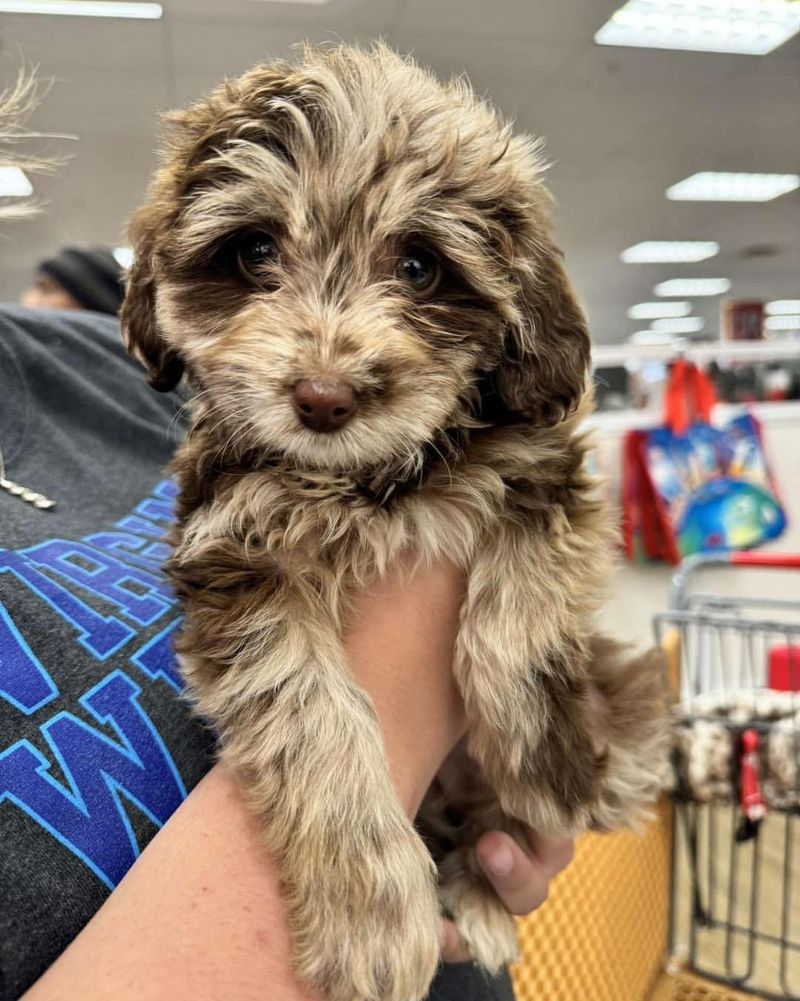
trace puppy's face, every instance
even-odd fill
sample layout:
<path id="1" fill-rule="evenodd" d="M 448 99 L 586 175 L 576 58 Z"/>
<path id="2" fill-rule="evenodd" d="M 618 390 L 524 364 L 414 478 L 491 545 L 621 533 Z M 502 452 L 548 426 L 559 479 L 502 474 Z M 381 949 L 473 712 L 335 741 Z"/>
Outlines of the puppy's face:
<path id="1" fill-rule="evenodd" d="M 356 50 L 310 51 L 296 68 L 282 64 L 260 67 L 174 119 L 172 141 L 146 204 L 132 221 L 135 260 L 122 319 L 130 347 L 149 367 L 153 384 L 168 389 L 186 367 L 201 393 L 200 403 L 225 448 L 287 456 L 301 466 L 352 471 L 418 460 L 421 448 L 442 430 L 482 417 L 475 386 L 488 373 L 503 405 L 522 419 L 553 421 L 571 409 L 582 390 L 588 344 L 582 320 L 549 239 L 534 149 L 527 140 L 512 138 L 493 113 L 459 84 L 444 88 L 427 74 L 381 47 L 368 54 Z"/>

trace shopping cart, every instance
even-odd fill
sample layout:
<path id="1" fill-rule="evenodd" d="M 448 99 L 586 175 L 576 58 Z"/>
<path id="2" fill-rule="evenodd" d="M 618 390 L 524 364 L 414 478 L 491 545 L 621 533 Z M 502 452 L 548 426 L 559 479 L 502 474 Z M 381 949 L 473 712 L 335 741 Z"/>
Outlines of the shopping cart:
<path id="1" fill-rule="evenodd" d="M 669 940 L 674 963 L 716 982 L 764 999 L 800 999 L 800 578 L 800 556 L 740 553 L 693 557 L 683 563 L 673 582 L 670 611 L 657 616 L 654 624 L 658 644 L 673 651 L 676 726 L 673 759 L 672 901 Z M 746 596 L 697 590 L 698 573 L 719 566 L 789 571 L 778 596 Z"/>
<path id="2" fill-rule="evenodd" d="M 746 553 L 688 560 L 675 577 L 670 610 L 656 617 L 656 637 L 666 651 L 679 725 L 690 729 L 694 721 L 719 728 L 712 698 L 716 692 L 718 710 L 726 693 L 742 695 L 739 715 L 721 719 L 731 752 L 711 798 L 703 801 L 688 788 L 677 788 L 642 834 L 588 835 L 578 841 L 574 863 L 554 881 L 548 904 L 520 923 L 521 962 L 513 971 L 516 1001 L 738 1001 L 754 996 L 785 999 L 800 998 L 800 834 L 798 830 L 798 782 L 790 767 L 797 762 L 794 718 L 777 730 L 787 770 L 770 783 L 768 752 L 779 719 L 754 720 L 772 683 L 783 690 L 776 701 L 800 702 L 800 575 L 776 570 L 800 570 L 800 558 Z M 729 567 L 767 567 L 784 585 L 779 597 L 724 595 L 726 581 L 755 588 L 764 577 Z M 742 805 L 742 737 L 749 729 L 757 732 L 757 746 L 747 764 L 744 788 L 751 818 Z M 692 776 L 695 791 L 704 796 L 701 769 Z M 713 579 L 716 591 L 702 593 L 694 585 Z M 722 578 L 705 571 L 722 566 Z"/>

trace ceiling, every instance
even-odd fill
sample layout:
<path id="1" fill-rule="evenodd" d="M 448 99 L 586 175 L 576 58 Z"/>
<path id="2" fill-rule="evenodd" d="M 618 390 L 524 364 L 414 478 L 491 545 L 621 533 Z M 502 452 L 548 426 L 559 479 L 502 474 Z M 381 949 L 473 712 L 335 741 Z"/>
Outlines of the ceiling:
<path id="1" fill-rule="evenodd" d="M 31 124 L 41 131 L 73 134 L 77 140 L 49 141 L 48 147 L 71 156 L 52 176 L 35 178 L 36 193 L 47 205 L 38 218 L 6 225 L 0 241 L 0 298 L 16 299 L 38 260 L 66 242 L 122 243 L 125 219 L 139 201 L 153 162 L 157 112 L 192 100 L 226 75 L 233 75 L 265 57 L 286 54 L 291 44 L 305 38 L 367 41 L 380 35 L 443 75 L 466 72 L 477 91 L 489 97 L 525 130 L 545 137 L 551 162 L 550 183 L 557 197 L 557 228 L 570 271 L 589 312 L 596 342 L 617 343 L 646 324 L 626 319 L 628 305 L 650 299 L 655 282 L 679 276 L 730 277 L 736 299 L 800 298 L 800 190 L 765 204 L 670 203 L 663 194 L 667 186 L 699 170 L 800 172 L 800 35 L 765 57 L 598 47 L 592 36 L 619 4 L 612 0 L 338 0 L 319 5 L 243 0 L 165 0 L 162 21 L 130 21 L 0 14 L 0 78 L 11 80 L 21 60 L 38 65 L 41 78 L 53 82 Z M 631 244 L 653 239 L 716 240 L 722 246 L 718 258 L 692 265 L 622 265 L 618 254 Z M 718 299 L 695 303 L 708 331 L 717 331 Z"/>

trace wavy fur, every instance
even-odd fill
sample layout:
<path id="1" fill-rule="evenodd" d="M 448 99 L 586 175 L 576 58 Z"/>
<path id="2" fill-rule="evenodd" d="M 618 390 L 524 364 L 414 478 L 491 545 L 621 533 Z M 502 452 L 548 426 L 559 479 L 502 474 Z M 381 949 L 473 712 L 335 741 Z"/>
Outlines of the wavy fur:
<path id="1" fill-rule="evenodd" d="M 185 372 L 198 390 L 195 422 L 174 466 L 182 489 L 169 572 L 187 613 L 177 648 L 190 694 L 219 731 L 222 757 L 237 772 L 280 865 L 299 973 L 333 1001 L 416 1001 L 425 994 L 437 965 L 439 906 L 433 859 L 392 793 L 375 710 L 348 674 L 340 637 L 350 596 L 412 550 L 423 563 L 446 557 L 463 566 L 468 582 L 454 664 L 470 723 L 457 780 L 438 781 L 421 812 L 439 874 L 438 895 L 483 964 L 492 969 L 514 957 L 514 925 L 479 873 L 472 848 L 482 831 L 500 827 L 523 839 L 525 823 L 558 834 L 631 823 L 656 794 L 661 728 L 659 669 L 594 636 L 592 620 L 611 567 L 612 524 L 586 468 L 587 446 L 578 428 L 590 402 L 585 391 L 589 346 L 586 326 L 551 235 L 539 144 L 516 134 L 460 80 L 443 85 L 411 62 L 378 45 L 369 52 L 347 47 L 304 50 L 296 63 L 265 63 L 169 119 L 161 167 L 130 229 L 136 253 L 123 314 L 125 337 L 157 388 L 171 388 Z M 292 386 L 302 378 L 345 379 L 359 395 L 359 414 L 341 431 L 323 436 L 301 426 L 291 404 Z M 281 251 L 264 284 L 253 288 L 231 272 L 226 247 L 253 227 L 273 233 Z M 425 244 L 444 263 L 444 279 L 430 299 L 414 300 L 393 276 L 393 262 L 409 241 Z M 590 732 L 589 680 L 607 697 L 603 733 Z"/>

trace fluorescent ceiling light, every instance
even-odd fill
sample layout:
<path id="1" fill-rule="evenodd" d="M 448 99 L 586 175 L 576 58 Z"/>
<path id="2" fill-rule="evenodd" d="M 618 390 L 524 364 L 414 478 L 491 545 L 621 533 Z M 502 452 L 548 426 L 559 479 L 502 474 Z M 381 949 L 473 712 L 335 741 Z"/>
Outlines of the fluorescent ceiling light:
<path id="1" fill-rule="evenodd" d="M 29 197 L 33 192 L 33 188 L 29 180 L 25 174 L 20 168 L 11 166 L 0 166 L 0 197 Z"/>
<path id="2" fill-rule="evenodd" d="M 712 241 L 645 241 L 628 248 L 620 255 L 623 263 L 657 263 L 696 262 L 708 259 L 719 253 L 719 244 Z"/>
<path id="3" fill-rule="evenodd" d="M 689 333 L 698 332 L 702 330 L 705 324 L 704 320 L 699 317 L 687 317 L 683 318 L 664 318 L 654 320 L 651 326 L 651 330 L 665 333 Z"/>
<path id="4" fill-rule="evenodd" d="M 777 315 L 775 316 L 768 316 L 765 321 L 765 328 L 771 331 L 800 331 L 800 315 Z"/>
<path id="5" fill-rule="evenodd" d="M 758 55 L 763 55 L 777 48 L 800 30 L 800 5 L 792 0 L 664 0 L 628 0 L 594 36 L 596 44 Z"/>
<path id="6" fill-rule="evenodd" d="M 650 330 L 643 330 L 635 333 L 629 338 L 629 342 L 635 345 L 642 346 L 669 346 L 673 344 L 674 340 L 671 334 Z"/>
<path id="7" fill-rule="evenodd" d="M 9 13 L 76 16 L 140 19 L 158 19 L 162 17 L 163 10 L 161 4 L 146 2 L 114 2 L 114 0 L 0 0 L 0 13 Z"/>
<path id="8" fill-rule="evenodd" d="M 656 284 L 654 291 L 657 296 L 669 297 L 676 296 L 712 296 L 724 294 L 730 289 L 731 283 L 727 278 L 709 278 L 705 279 L 675 279 Z"/>
<path id="9" fill-rule="evenodd" d="M 791 314 L 800 314 L 800 300 L 776 300 L 766 304 L 765 311 L 768 316 Z"/>
<path id="10" fill-rule="evenodd" d="M 679 317 L 688 316 L 691 311 L 691 303 L 677 301 L 675 302 L 653 302 L 641 303 L 630 307 L 627 314 L 630 319 L 641 320 L 647 320 L 665 317 Z"/>
<path id="11" fill-rule="evenodd" d="M 706 171 L 695 174 L 674 185 L 667 189 L 666 195 L 669 200 L 737 202 L 762 202 L 771 200 L 794 190 L 800 186 L 800 177 L 796 174 L 780 174 Z"/>
<path id="12" fill-rule="evenodd" d="M 119 265 L 124 269 L 130 268 L 132 264 L 134 255 L 132 248 L 125 246 L 120 246 L 113 249 L 113 255 Z"/>

